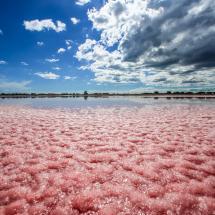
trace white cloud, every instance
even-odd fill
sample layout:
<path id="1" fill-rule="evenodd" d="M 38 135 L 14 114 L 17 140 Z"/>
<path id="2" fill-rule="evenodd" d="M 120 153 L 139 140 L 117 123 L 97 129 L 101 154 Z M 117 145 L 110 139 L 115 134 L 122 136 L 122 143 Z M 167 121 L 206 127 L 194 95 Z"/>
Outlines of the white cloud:
<path id="1" fill-rule="evenodd" d="M 58 67 L 54 67 L 51 69 L 57 70 L 61 70 L 63 68 Z"/>
<path id="2" fill-rule="evenodd" d="M 57 20 L 55 24 L 52 20 L 53 19 L 47 19 L 41 20 L 35 19 L 37 20 L 25 21 L 24 20 L 24 25 L 26 30 L 33 31 L 40 31 L 49 30 L 53 30 L 57 32 L 61 32 L 66 30 L 66 24 L 58 20 L 58 22 Z"/>
<path id="3" fill-rule="evenodd" d="M 157 0 L 108 0 L 102 8 L 98 9 L 94 8 L 88 11 L 88 17 L 92 22 L 93 26 L 100 34 L 100 39 L 96 41 L 87 38 L 85 42 L 79 46 L 75 56 L 80 61 L 84 61 L 87 63 L 79 68 L 94 71 L 96 82 L 123 83 L 129 83 L 140 82 L 146 85 L 163 85 L 182 86 L 198 84 L 204 85 L 211 84 L 215 84 L 215 69 L 214 58 L 215 54 L 214 50 L 215 39 L 214 35 L 215 31 L 215 27 L 210 20 L 215 19 L 215 15 L 212 11 L 215 6 L 215 1 L 211 0 L 204 0 L 194 1 L 180 0 L 173 4 L 170 0 L 161 1 Z"/>
<path id="4" fill-rule="evenodd" d="M 53 59 L 55 58 L 51 59 L 46 59 L 44 60 L 50 63 L 54 63 L 59 62 L 59 59 Z"/>
<path id="5" fill-rule="evenodd" d="M 93 55 L 92 51 L 94 46 L 97 42 L 95 40 L 87 39 L 86 39 L 85 43 L 81 44 L 78 48 L 78 50 L 76 54 L 76 58 L 79 60 L 85 60 L 89 61 L 93 59 Z"/>
<path id="6" fill-rule="evenodd" d="M 66 45 L 68 46 L 72 44 L 72 40 L 65 40 Z"/>
<path id="7" fill-rule="evenodd" d="M 7 62 L 3 60 L 0 60 L 0 65 L 4 65 L 8 63 Z"/>
<path id="8" fill-rule="evenodd" d="M 31 82 L 32 81 L 25 81 L 17 82 L 13 82 L 2 80 L 0 80 L 0 89 L 6 92 L 7 91 L 23 91 L 29 89 L 28 86 Z"/>
<path id="9" fill-rule="evenodd" d="M 34 74 L 44 79 L 56 80 L 57 79 L 61 76 L 60 75 L 50 72 L 38 72 L 40 73 L 36 73 Z"/>
<path id="10" fill-rule="evenodd" d="M 64 79 L 67 80 L 75 80 L 76 78 L 77 77 L 65 76 L 64 75 Z"/>
<path id="11" fill-rule="evenodd" d="M 82 6 L 92 1 L 90 0 L 76 0 L 76 4 Z"/>
<path id="12" fill-rule="evenodd" d="M 3 32 L 0 28 L 0 35 L 3 35 Z"/>
<path id="13" fill-rule="evenodd" d="M 42 47 L 40 46 L 44 46 L 44 42 L 40 41 L 38 41 L 37 44 L 37 46 Z"/>
<path id="14" fill-rule="evenodd" d="M 58 54 L 63 53 L 67 50 L 63 48 L 59 48 L 57 52 Z"/>
<path id="15" fill-rule="evenodd" d="M 71 22 L 75 25 L 79 23 L 80 21 L 81 20 L 74 17 L 72 17 L 71 20 Z"/>
<path id="16" fill-rule="evenodd" d="M 128 1 L 122 0 L 109 0 L 99 11 L 94 8 L 88 11 L 88 18 L 93 22 L 93 27 L 101 32 L 101 39 L 104 44 L 111 46 L 127 36 L 128 34 L 132 33 L 132 27 L 134 31 L 138 26 L 139 28 L 141 23 L 144 19 L 145 24 L 146 23 L 160 15 L 163 11 L 162 7 L 158 7 L 157 9 L 149 8 L 149 4 L 152 0 L 132 0 Z"/>
<path id="17" fill-rule="evenodd" d="M 72 47 L 72 40 L 67 40 L 65 41 L 67 48 L 67 50 L 70 50 Z"/>
<path id="18" fill-rule="evenodd" d="M 21 62 L 22 65 L 26 66 L 30 65 L 29 64 L 25 62 Z"/>

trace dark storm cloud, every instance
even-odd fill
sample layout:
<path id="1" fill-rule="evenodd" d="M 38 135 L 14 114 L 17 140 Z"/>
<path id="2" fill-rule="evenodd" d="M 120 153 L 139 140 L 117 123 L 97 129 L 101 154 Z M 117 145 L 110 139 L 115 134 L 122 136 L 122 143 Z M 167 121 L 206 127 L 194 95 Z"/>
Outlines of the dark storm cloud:
<path id="1" fill-rule="evenodd" d="M 102 8 L 89 10 L 88 15 L 89 20 L 93 22 L 93 28 L 100 32 L 100 39 L 92 42 L 91 47 L 86 53 L 84 47 L 89 47 L 89 40 L 80 46 L 76 56 L 80 60 L 85 60 L 91 63 L 90 68 L 95 73 L 96 81 L 101 82 L 129 83 L 140 82 L 149 85 L 184 86 L 197 84 L 207 86 L 211 86 L 215 85 L 215 6 L 215 0 L 109 0 Z"/>
<path id="2" fill-rule="evenodd" d="M 209 0 L 202 1 L 198 0 L 190 0 L 172 1 L 161 1 L 159 5 L 152 2 L 151 6 L 157 7 L 161 5 L 164 7 L 164 11 L 162 15 L 154 19 L 146 18 L 141 20 L 139 26 L 135 26 L 130 34 L 129 34 L 121 41 L 120 48 L 123 54 L 124 61 L 135 62 L 143 58 L 148 67 L 157 67 L 164 68 L 169 66 L 169 65 L 178 63 L 181 65 L 196 65 L 196 67 L 201 68 L 201 66 L 208 67 L 213 67 L 215 60 L 215 0 Z"/>
<path id="3" fill-rule="evenodd" d="M 186 80 L 181 82 L 184 84 L 191 84 L 202 83 L 204 81 L 196 80 Z"/>

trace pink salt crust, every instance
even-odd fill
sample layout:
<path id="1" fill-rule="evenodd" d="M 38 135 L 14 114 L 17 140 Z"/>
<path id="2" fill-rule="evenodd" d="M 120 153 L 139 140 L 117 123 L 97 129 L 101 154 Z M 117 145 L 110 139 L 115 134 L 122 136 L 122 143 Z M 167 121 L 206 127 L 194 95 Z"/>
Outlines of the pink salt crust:
<path id="1" fill-rule="evenodd" d="M 172 215 L 179 214 L 183 215 L 190 214 L 215 214 L 215 108 L 208 106 L 190 106 L 176 105 L 172 107 L 151 107 L 133 108 L 125 107 L 72 109 L 74 110 L 53 109 L 49 110 L 7 106 L 0 107 L 0 214 L 65 215 L 91 214 L 106 215 L 136 215 L 145 214 L 149 215 L 164 214 Z"/>

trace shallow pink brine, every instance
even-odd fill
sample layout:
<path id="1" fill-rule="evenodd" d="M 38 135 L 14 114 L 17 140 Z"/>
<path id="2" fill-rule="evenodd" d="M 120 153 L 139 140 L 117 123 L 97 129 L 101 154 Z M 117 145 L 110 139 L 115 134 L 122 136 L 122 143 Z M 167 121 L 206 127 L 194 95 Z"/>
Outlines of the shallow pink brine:
<path id="1" fill-rule="evenodd" d="M 210 215 L 215 214 L 215 107 L 197 105 L 193 106 L 183 105 L 147 107 L 123 107 L 68 109 L 39 109 L 27 107 L 0 105 L 0 214 L 70 215 L 76 215 L 80 214 L 93 215 L 155 215 L 165 214 L 170 215 L 181 214 Z"/>

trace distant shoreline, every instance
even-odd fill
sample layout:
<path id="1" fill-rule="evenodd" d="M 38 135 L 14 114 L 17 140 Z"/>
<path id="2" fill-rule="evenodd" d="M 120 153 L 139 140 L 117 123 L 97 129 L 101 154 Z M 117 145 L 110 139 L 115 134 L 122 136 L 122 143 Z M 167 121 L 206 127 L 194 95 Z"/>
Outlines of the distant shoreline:
<path id="1" fill-rule="evenodd" d="M 69 94 L 65 93 L 60 94 L 50 93 L 46 93 L 34 94 L 36 93 L 28 94 L 24 94 L 26 93 L 20 94 L 8 94 L 4 93 L 0 94 L 0 98 L 3 99 L 12 98 L 10 99 L 17 98 L 74 98 L 83 97 L 87 98 L 88 97 L 99 98 L 118 97 L 133 97 L 152 98 L 182 98 L 182 99 L 186 98 L 190 98 L 215 99 L 215 93 L 213 92 L 203 92 L 199 93 L 152 93 L 132 94 L 117 94 L 119 93 L 114 94 L 110 93 L 91 93 L 87 94 L 73 93 Z"/>

